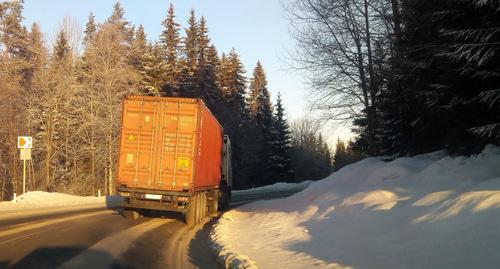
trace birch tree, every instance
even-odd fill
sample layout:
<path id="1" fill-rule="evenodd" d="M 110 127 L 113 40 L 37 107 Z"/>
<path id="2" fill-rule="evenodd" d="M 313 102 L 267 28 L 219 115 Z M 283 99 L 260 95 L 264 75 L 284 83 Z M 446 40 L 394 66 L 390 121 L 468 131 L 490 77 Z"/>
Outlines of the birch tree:
<path id="1" fill-rule="evenodd" d="M 126 38 L 117 26 L 109 23 L 105 23 L 98 32 L 92 45 L 88 46 L 85 53 L 84 74 L 89 83 L 90 87 L 86 87 L 86 90 L 90 91 L 91 98 L 96 100 L 91 102 L 92 107 L 90 116 L 96 120 L 90 128 L 94 128 L 94 137 L 91 142 L 96 154 L 95 160 L 102 164 L 103 173 L 105 177 L 103 181 L 106 193 L 110 194 L 114 192 L 113 178 L 114 174 L 118 142 L 121 105 L 122 99 L 127 95 L 136 92 L 138 76 L 137 72 L 129 63 L 130 52 L 127 48 Z"/>

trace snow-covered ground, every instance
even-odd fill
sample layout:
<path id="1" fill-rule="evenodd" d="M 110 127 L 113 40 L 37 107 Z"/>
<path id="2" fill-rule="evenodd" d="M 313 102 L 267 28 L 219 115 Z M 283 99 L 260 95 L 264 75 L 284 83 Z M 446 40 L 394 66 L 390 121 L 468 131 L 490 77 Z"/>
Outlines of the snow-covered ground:
<path id="1" fill-rule="evenodd" d="M 8 201 L 0 202 L 0 211 L 6 210 L 27 209 L 43 208 L 64 206 L 83 205 L 105 203 L 106 197 L 91 197 L 93 196 L 85 197 L 77 196 L 59 193 L 52 193 L 40 191 L 32 191 L 16 197 L 15 201 Z"/>
<path id="2" fill-rule="evenodd" d="M 115 207 L 121 204 L 122 200 L 119 196 L 84 197 L 58 193 L 52 193 L 40 191 L 32 191 L 19 196 L 13 201 L 8 201 L 0 202 L 0 220 L 12 219 L 29 216 L 40 216 L 54 213 L 79 211 L 85 209 L 101 209 Z"/>
<path id="3" fill-rule="evenodd" d="M 304 182 L 296 183 L 289 183 L 281 182 L 270 185 L 244 190 L 235 190 L 231 193 L 238 195 L 246 195 L 263 193 L 270 192 L 290 191 L 299 190 L 303 190 L 308 186 L 314 181 L 302 181 Z"/>
<path id="4" fill-rule="evenodd" d="M 312 184 L 303 191 L 284 199 L 254 202 L 230 211 L 223 215 L 216 226 L 212 235 L 214 246 L 226 263 L 243 266 L 247 264 L 261 268 L 476 268 L 498 268 L 500 261 L 500 228 L 500 147 L 487 146 L 481 154 L 469 157 L 447 157 L 442 151 L 409 158 L 401 158 L 386 163 L 380 158 L 369 158 L 344 168 L 327 178 Z"/>

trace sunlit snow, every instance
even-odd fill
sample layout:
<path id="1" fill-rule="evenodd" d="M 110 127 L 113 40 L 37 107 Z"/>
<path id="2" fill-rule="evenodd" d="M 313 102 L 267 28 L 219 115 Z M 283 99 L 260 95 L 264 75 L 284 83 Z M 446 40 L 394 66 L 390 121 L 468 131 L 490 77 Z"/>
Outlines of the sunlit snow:
<path id="1" fill-rule="evenodd" d="M 500 262 L 500 230 L 497 225 L 500 221 L 500 147 L 487 146 L 480 154 L 469 157 L 448 157 L 442 151 L 409 158 L 401 158 L 385 163 L 382 158 L 369 158 L 344 168 L 325 179 L 311 184 L 307 189 L 288 198 L 270 201 L 261 201 L 246 205 L 225 213 L 219 221 L 212 236 L 216 247 L 222 254 L 235 260 L 242 255 L 260 268 L 492 268 L 496 268 Z"/>

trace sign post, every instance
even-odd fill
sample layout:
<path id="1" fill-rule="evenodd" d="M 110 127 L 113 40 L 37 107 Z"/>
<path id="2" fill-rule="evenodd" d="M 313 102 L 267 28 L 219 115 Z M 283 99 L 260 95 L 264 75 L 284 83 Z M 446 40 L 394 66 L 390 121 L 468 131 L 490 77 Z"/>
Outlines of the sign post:
<path id="1" fill-rule="evenodd" d="M 20 150 L 20 158 L 23 162 L 23 195 L 26 191 L 26 160 L 30 160 L 31 158 L 31 153 L 32 143 L 33 145 L 32 137 L 24 136 L 19 136 L 17 142 L 17 146 Z"/>

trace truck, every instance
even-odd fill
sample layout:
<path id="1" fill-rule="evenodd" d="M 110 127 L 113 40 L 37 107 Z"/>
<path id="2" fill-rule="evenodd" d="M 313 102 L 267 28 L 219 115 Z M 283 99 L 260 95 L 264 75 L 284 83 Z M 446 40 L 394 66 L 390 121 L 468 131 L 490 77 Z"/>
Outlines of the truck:
<path id="1" fill-rule="evenodd" d="M 116 182 L 117 193 L 123 198 L 123 215 L 128 218 L 136 219 L 152 210 L 181 212 L 184 216 L 185 222 L 189 225 L 197 224 L 208 214 L 217 212 L 219 208 L 228 206 L 231 198 L 232 177 L 231 160 L 231 144 L 228 136 L 224 135 L 223 128 L 201 99 L 169 97 L 137 96 L 130 96 L 123 99 L 120 141 Z"/>

